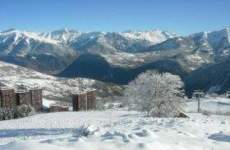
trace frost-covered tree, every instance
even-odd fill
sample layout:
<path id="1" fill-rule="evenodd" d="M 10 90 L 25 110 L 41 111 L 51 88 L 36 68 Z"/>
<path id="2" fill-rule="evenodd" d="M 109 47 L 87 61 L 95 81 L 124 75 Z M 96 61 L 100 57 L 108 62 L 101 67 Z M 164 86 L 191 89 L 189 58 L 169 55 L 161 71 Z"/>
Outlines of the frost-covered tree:
<path id="1" fill-rule="evenodd" d="M 19 106 L 18 106 L 15 113 L 16 117 L 19 118 L 30 116 L 35 114 L 35 110 L 32 106 L 24 104 Z"/>
<path id="2" fill-rule="evenodd" d="M 125 91 L 125 94 L 128 100 L 128 104 L 130 108 L 145 112 L 149 115 L 159 117 L 172 117 L 177 116 L 182 109 L 183 103 L 183 99 L 184 93 L 182 89 L 183 87 L 183 83 L 180 78 L 179 76 L 173 75 L 169 73 L 158 73 L 154 71 L 147 71 L 147 72 L 140 74 L 135 80 L 131 81 Z"/>

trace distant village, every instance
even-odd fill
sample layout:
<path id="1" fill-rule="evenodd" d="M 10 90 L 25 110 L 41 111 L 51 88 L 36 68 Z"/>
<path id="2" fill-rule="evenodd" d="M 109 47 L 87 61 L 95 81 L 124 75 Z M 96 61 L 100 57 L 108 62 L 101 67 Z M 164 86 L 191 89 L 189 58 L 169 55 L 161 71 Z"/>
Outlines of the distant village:
<path id="1" fill-rule="evenodd" d="M 23 85 L 17 88 L 12 88 L 2 84 L 0 84 L 0 108 L 8 108 L 13 109 L 23 104 L 31 106 L 35 109 L 36 112 L 40 112 L 44 111 L 43 106 L 43 98 L 42 93 L 43 89 L 35 86 L 36 87 L 27 87 L 23 86 Z M 85 89 L 78 92 L 75 92 L 70 95 L 72 98 L 72 109 L 68 106 L 57 103 L 53 104 L 48 108 L 48 112 L 55 112 L 68 111 L 72 110 L 75 111 L 85 111 L 92 110 L 96 109 L 96 90 L 94 89 Z"/>

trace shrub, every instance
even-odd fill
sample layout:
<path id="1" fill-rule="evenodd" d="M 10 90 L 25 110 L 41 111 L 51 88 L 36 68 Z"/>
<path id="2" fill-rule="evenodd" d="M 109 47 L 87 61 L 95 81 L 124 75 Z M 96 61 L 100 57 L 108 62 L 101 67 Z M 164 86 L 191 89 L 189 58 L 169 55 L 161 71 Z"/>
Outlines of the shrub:
<path id="1" fill-rule="evenodd" d="M 32 106 L 23 104 L 23 105 L 18 106 L 14 109 L 10 108 L 0 108 L 0 120 L 7 120 L 19 118 L 25 117 L 35 114 L 35 111 L 33 107 Z"/>
<path id="2" fill-rule="evenodd" d="M 30 116 L 34 114 L 35 114 L 35 110 L 32 106 L 23 104 L 23 105 L 18 106 L 16 110 L 16 117 L 19 118 Z"/>
<path id="3" fill-rule="evenodd" d="M 15 115 L 14 117 L 15 112 L 14 109 L 6 108 L 0 108 L 0 120 L 7 120 L 14 119 Z"/>

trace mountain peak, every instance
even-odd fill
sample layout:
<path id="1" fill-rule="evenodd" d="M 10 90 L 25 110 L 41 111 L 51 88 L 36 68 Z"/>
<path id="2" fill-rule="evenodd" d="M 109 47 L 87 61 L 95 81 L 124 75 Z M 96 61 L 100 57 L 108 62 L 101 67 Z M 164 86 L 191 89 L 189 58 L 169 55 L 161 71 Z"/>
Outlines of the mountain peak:
<path id="1" fill-rule="evenodd" d="M 5 40 L 9 38 L 9 37 L 13 37 L 14 39 L 14 43 L 18 43 L 18 41 L 25 39 L 26 39 L 27 43 L 29 43 L 30 39 L 32 39 L 36 41 L 45 42 L 47 43 L 58 44 L 58 41 L 52 39 L 47 37 L 41 36 L 41 34 L 36 32 L 31 32 L 20 30 L 14 29 L 11 29 L 7 30 L 0 32 L 0 35 L 4 37 L 2 38 L 5 39 Z"/>
<path id="2" fill-rule="evenodd" d="M 155 30 L 139 31 L 131 31 L 121 32 L 120 34 L 127 38 L 137 40 L 145 40 L 151 42 L 152 44 L 156 44 L 164 41 L 168 39 L 169 38 L 175 37 L 175 34 L 172 34 L 168 32 L 157 29 L 153 29 Z"/>
<path id="3" fill-rule="evenodd" d="M 66 32 L 70 32 L 68 31 L 71 29 L 67 28 L 62 29 Z"/>
<path id="4" fill-rule="evenodd" d="M 15 28 L 11 28 L 11 29 L 4 30 L 0 32 L 1 33 L 13 32 L 17 30 Z"/>
<path id="5" fill-rule="evenodd" d="M 63 43 L 67 43 L 72 41 L 74 40 L 82 34 L 82 33 L 76 30 L 67 28 L 62 28 L 64 29 L 55 30 L 51 32 L 45 33 L 42 34 L 42 36 L 51 38 L 52 39 L 57 40 Z"/>
<path id="6" fill-rule="evenodd" d="M 55 30 L 50 33 L 63 33 L 61 34 L 66 33 L 75 32 L 79 32 L 79 31 L 74 29 L 68 28 L 64 28 L 56 30 Z"/>
<path id="7" fill-rule="evenodd" d="M 196 37 L 199 37 L 205 39 L 209 38 L 208 37 L 208 33 L 210 32 L 204 31 L 202 32 L 195 33 L 190 35 L 190 37 L 194 37 L 192 38 Z"/>

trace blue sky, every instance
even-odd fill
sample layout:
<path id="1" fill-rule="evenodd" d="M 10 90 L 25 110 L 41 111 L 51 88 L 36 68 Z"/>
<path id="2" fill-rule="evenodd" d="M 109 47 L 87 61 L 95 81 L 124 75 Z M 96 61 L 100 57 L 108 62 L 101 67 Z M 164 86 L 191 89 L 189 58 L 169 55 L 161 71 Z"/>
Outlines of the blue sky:
<path id="1" fill-rule="evenodd" d="M 225 27 L 230 26 L 230 0 L 0 0 L 0 30 L 4 30 L 10 28 L 14 28 L 32 31 L 50 31 L 66 27 L 84 31 L 114 31 L 137 30 L 149 30 L 157 28 L 159 29 L 177 33 L 182 35 L 206 30 L 205 31 L 217 30 Z"/>

